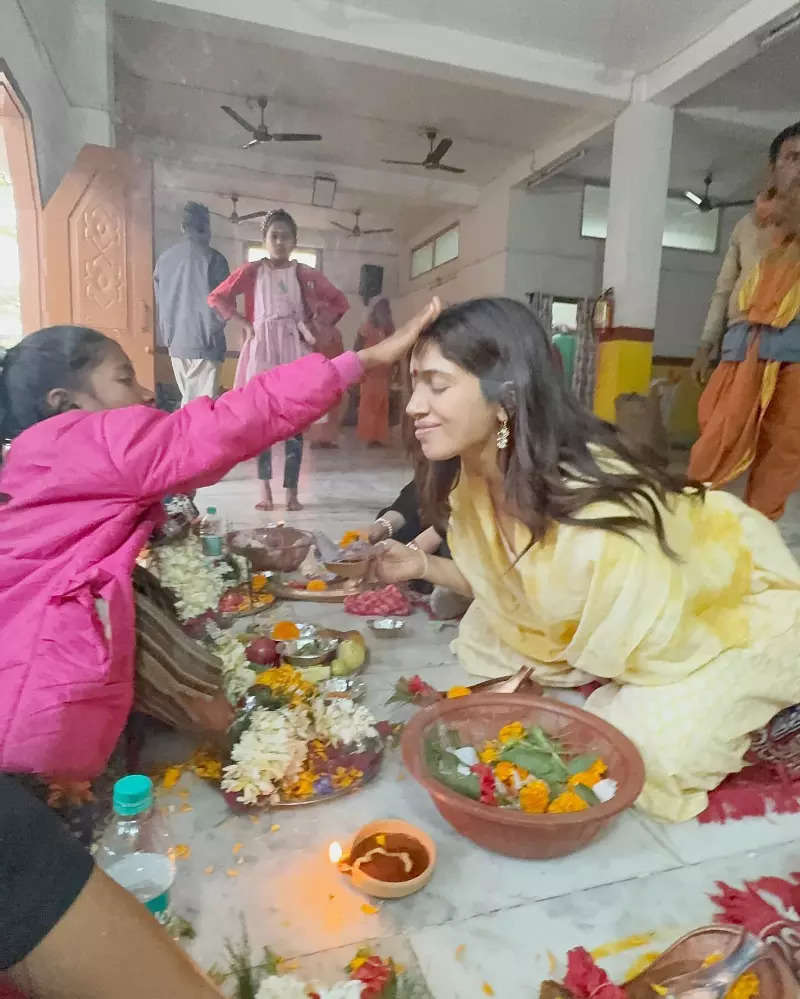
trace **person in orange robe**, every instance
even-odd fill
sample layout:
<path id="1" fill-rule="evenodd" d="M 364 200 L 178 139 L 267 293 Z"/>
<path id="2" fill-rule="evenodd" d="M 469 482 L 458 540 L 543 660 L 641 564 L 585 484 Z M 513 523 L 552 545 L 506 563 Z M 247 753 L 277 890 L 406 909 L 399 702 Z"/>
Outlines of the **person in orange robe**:
<path id="1" fill-rule="evenodd" d="M 389 401 L 391 377 L 391 371 L 387 369 L 378 373 L 378 377 L 372 377 L 373 373 L 368 373 L 361 384 L 357 431 L 358 438 L 370 446 L 387 446 L 390 441 L 389 418 Z M 394 331 L 394 327 L 390 304 L 387 298 L 379 296 L 368 303 L 365 321 L 358 333 L 357 344 L 364 348 L 378 344 Z"/>
<path id="2" fill-rule="evenodd" d="M 800 486 L 800 256 L 800 121 L 781 132 L 770 145 L 771 185 L 757 200 L 755 209 L 736 225 L 717 283 L 709 314 L 692 370 L 697 381 L 704 382 L 721 341 L 721 361 L 701 397 L 698 413 L 701 435 L 690 454 L 689 477 L 719 487 L 750 470 L 745 501 L 774 521 L 782 517 L 788 496 Z"/>

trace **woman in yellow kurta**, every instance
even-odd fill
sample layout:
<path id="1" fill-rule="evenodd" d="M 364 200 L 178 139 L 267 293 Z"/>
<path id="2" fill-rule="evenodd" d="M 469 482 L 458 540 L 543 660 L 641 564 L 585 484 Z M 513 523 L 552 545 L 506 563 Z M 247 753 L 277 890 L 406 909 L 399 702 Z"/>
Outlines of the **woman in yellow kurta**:
<path id="1" fill-rule="evenodd" d="M 653 815 L 672 821 L 686 820 L 704 810 L 708 793 L 729 773 L 740 770 L 751 732 L 785 707 L 800 701 L 800 669 L 796 652 L 800 628 L 800 570 L 772 523 L 728 494 L 703 492 L 627 451 L 612 428 L 588 414 L 564 388 L 554 366 L 551 346 L 535 318 L 525 307 L 506 299 L 476 300 L 447 310 L 419 341 L 412 360 L 413 393 L 408 409 L 430 468 L 426 489 L 429 516 L 442 513 L 437 504 L 449 504 L 452 563 L 388 542 L 378 565 L 382 579 L 424 578 L 474 597 L 454 646 L 467 671 L 483 676 L 503 676 L 522 664 L 534 664 L 537 679 L 545 685 L 570 688 L 595 678 L 611 681 L 590 696 L 586 706 L 628 734 L 643 754 L 648 778 L 639 805 Z"/>

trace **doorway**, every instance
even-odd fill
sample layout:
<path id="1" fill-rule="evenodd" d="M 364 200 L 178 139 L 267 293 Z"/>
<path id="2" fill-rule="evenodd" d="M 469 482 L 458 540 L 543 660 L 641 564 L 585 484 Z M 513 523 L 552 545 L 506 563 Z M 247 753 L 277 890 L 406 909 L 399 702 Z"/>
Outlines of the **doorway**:
<path id="1" fill-rule="evenodd" d="M 21 337 L 41 326 L 40 250 L 41 242 L 40 226 L 41 222 L 40 198 L 30 118 L 27 107 L 5 63 L 0 58 L 0 347 L 8 348 L 18 342 Z"/>

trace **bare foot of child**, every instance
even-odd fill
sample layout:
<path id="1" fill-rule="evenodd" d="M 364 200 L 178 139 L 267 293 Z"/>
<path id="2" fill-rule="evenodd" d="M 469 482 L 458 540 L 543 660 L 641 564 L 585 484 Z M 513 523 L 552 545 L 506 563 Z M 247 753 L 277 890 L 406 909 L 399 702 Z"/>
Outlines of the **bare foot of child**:
<path id="1" fill-rule="evenodd" d="M 271 488 L 268 483 L 264 482 L 262 485 L 262 500 L 256 504 L 255 510 L 269 512 L 274 509 Z"/>
<path id="2" fill-rule="evenodd" d="M 295 512 L 304 510 L 303 506 L 299 501 L 296 490 L 287 490 L 287 510 Z"/>

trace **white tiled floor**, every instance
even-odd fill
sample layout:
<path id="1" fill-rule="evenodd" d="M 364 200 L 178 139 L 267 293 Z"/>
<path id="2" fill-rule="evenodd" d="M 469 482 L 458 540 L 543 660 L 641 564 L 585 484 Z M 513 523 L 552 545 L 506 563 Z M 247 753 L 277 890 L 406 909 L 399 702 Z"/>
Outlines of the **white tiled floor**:
<path id="1" fill-rule="evenodd" d="M 540 980 L 562 971 L 566 950 L 580 944 L 593 946 L 635 933 L 654 932 L 653 942 L 604 961 L 610 971 L 621 976 L 643 950 L 656 950 L 713 915 L 709 894 L 719 879 L 735 884 L 763 874 L 785 875 L 800 868 L 800 816 L 772 816 L 719 826 L 663 826 L 630 811 L 588 848 L 571 857 L 545 862 L 522 862 L 486 852 L 457 835 L 435 810 L 426 792 L 406 775 L 397 752 L 392 751 L 374 783 L 352 797 L 318 806 L 276 811 L 255 821 L 231 814 L 216 791 L 187 776 L 178 788 L 190 790 L 192 811 L 172 815 L 178 840 L 192 845 L 192 856 L 181 864 L 176 890 L 177 907 L 198 930 L 192 951 L 204 967 L 221 958 L 224 938 L 236 935 L 239 914 L 245 917 L 254 950 L 266 944 L 286 957 L 299 957 L 302 971 L 334 980 L 360 944 L 369 940 L 423 977 L 435 999 L 479 999 L 487 982 L 499 999 L 538 996 Z M 375 915 L 361 911 L 364 900 L 327 861 L 327 847 L 333 839 L 345 840 L 365 822 L 380 817 L 402 817 L 425 828 L 438 844 L 439 862 L 430 886 L 411 898 L 381 905 Z M 372 452 L 351 443 L 339 452 L 307 452 L 300 488 L 306 511 L 288 516 L 278 509 L 271 518 L 320 528 L 335 536 L 345 529 L 368 524 L 381 506 L 390 501 L 410 475 L 400 452 Z M 400 719 L 409 709 L 383 706 L 397 677 L 418 672 L 442 689 L 464 677 L 447 646 L 454 633 L 417 614 L 410 619 L 407 636 L 395 642 L 371 642 L 367 703 L 379 716 Z M 217 487 L 201 492 L 200 504 L 215 503 L 232 524 L 255 524 L 269 519 L 251 509 L 258 495 L 252 469 L 240 469 Z M 339 606 L 293 604 L 293 618 L 354 626 Z M 781 528 L 792 548 L 800 549 L 800 504 L 793 502 Z M 178 742 L 165 740 L 150 751 L 164 761 L 178 759 L 185 750 Z M 184 801 L 173 794 L 165 799 L 179 807 Z M 285 617 L 286 604 L 272 613 Z"/>

